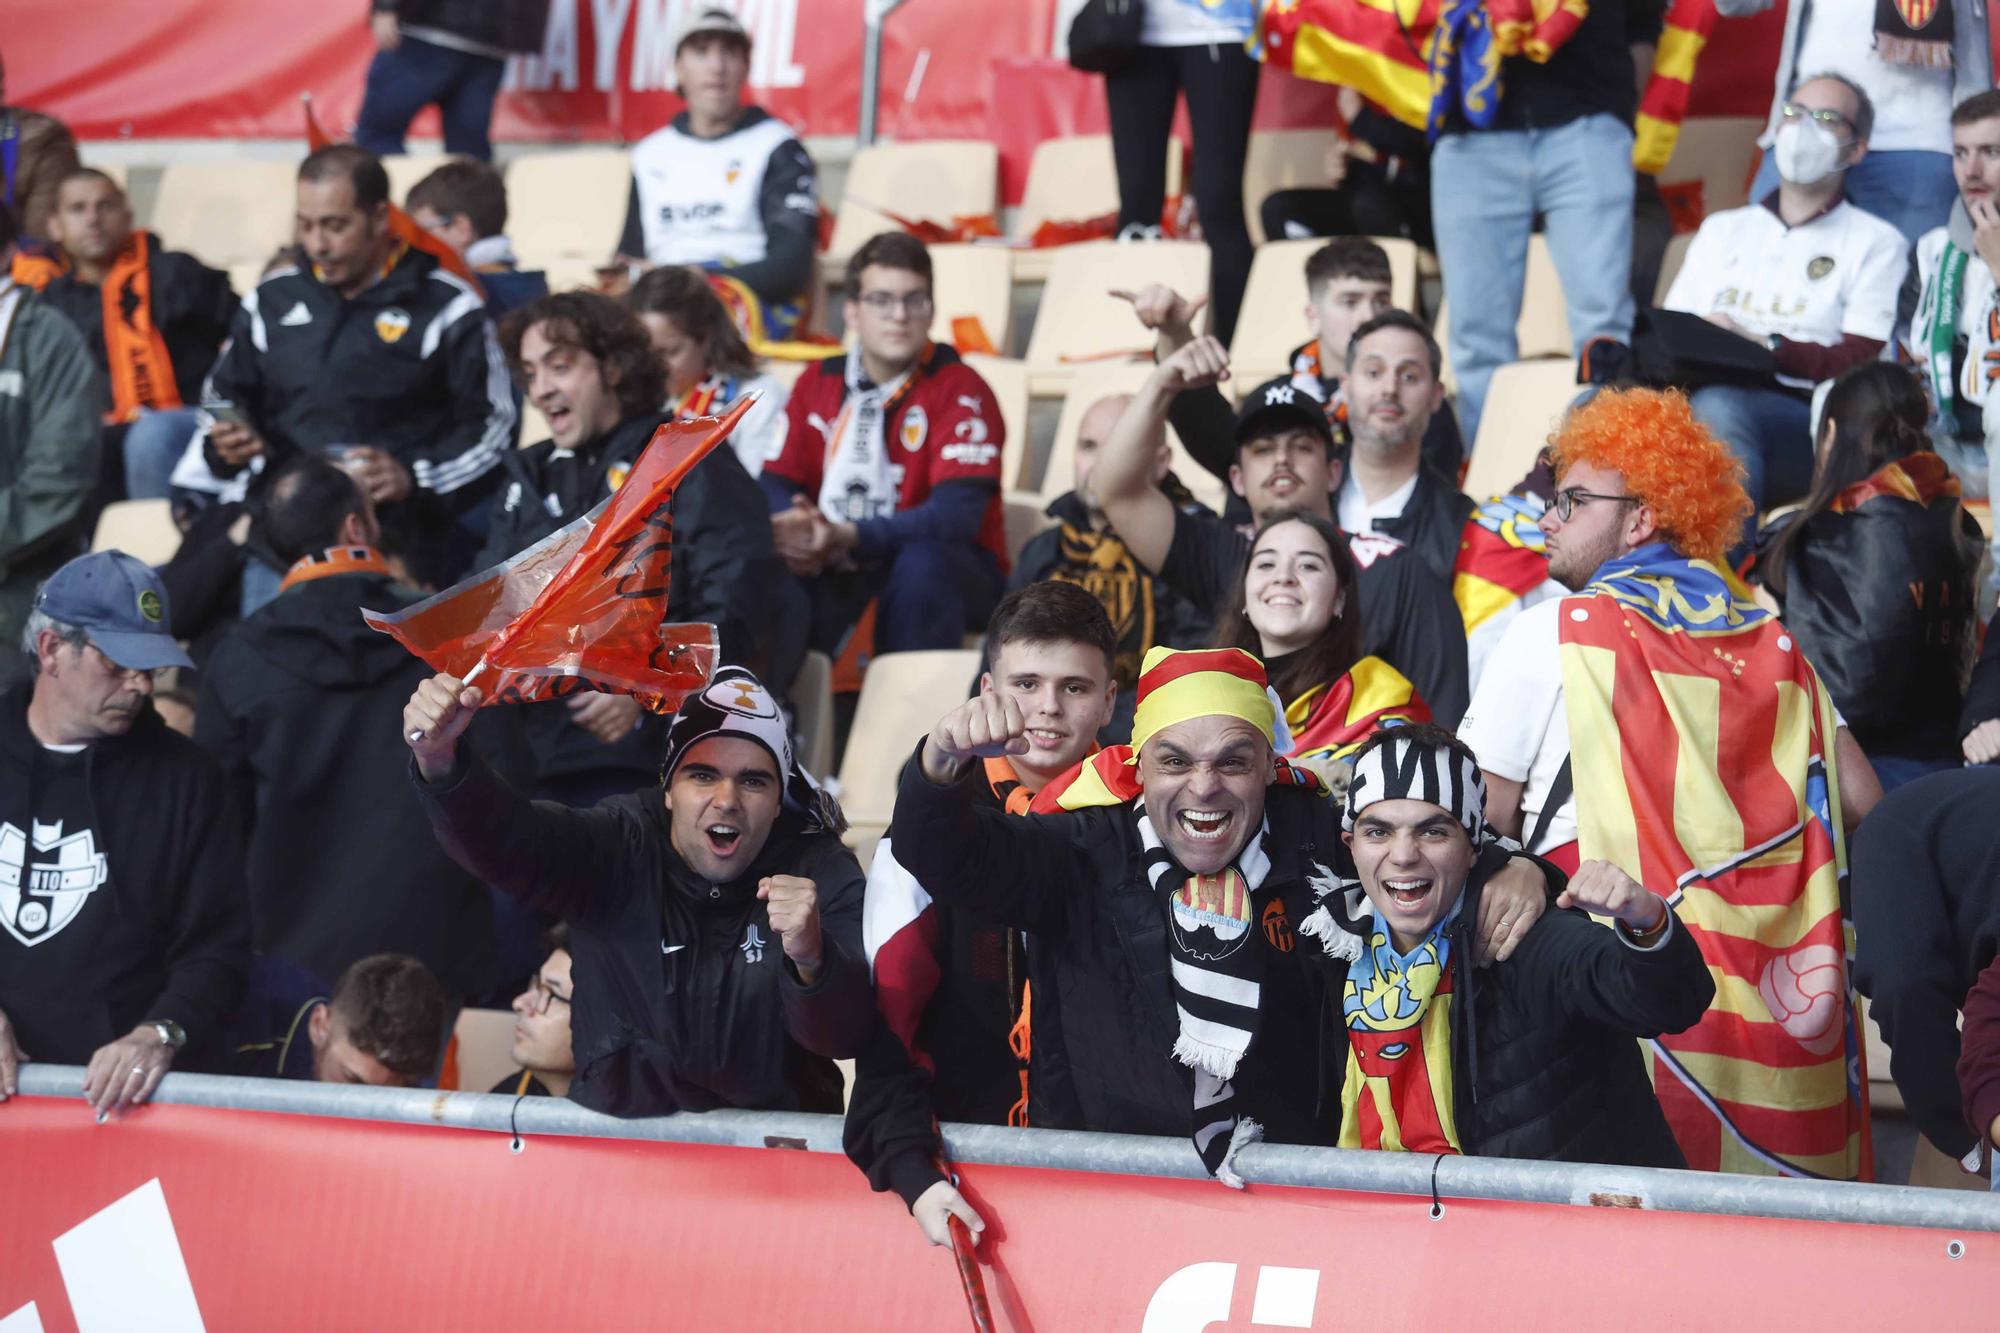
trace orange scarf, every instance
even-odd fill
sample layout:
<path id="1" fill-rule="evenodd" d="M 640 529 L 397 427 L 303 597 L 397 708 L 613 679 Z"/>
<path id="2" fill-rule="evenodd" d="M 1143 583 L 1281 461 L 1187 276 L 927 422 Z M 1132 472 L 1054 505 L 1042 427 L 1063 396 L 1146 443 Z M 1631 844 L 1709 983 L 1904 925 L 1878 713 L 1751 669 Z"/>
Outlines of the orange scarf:
<path id="1" fill-rule="evenodd" d="M 101 287 L 102 331 L 114 402 L 108 420 L 125 423 L 136 418 L 142 409 L 173 409 L 182 405 L 168 349 L 153 319 L 151 303 L 150 234 L 137 229 L 113 258 Z"/>
<path id="2" fill-rule="evenodd" d="M 347 574 L 366 573 L 393 576 L 381 555 L 369 546 L 338 546 L 300 558 L 291 566 L 281 583 L 281 593 L 301 584 L 324 578 Z"/>

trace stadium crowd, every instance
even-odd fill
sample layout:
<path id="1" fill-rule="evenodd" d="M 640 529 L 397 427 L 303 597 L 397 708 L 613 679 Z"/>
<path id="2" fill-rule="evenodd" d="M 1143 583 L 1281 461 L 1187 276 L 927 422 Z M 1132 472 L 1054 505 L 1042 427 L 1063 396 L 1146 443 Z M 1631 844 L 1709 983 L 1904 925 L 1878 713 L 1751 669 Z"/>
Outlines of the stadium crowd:
<path id="1" fill-rule="evenodd" d="M 1658 307 L 1632 296 L 1652 186 L 1631 167 L 1636 82 L 1661 31 L 1659 3 L 1597 4 L 1551 57 L 1506 56 L 1498 108 L 1458 107 L 1427 145 L 1365 107 L 1328 187 L 1258 202 L 1281 235 L 1322 233 L 1286 372 L 1240 384 L 1228 348 L 1252 254 L 1238 181 L 1256 78 L 1190 8 L 1151 0 L 1136 60 L 1108 80 L 1125 234 L 1146 244 L 1167 107 L 1187 93 L 1211 289 L 1121 291 L 1154 363 L 1133 392 L 1082 405 L 1073 467 L 1035 536 L 1009 537 L 1001 402 L 971 361 L 932 336 L 936 280 L 926 243 L 900 229 L 866 239 L 837 278 L 845 345 L 820 347 L 787 389 L 765 353 L 815 327 L 818 171 L 797 135 L 743 97 L 751 37 L 726 10 L 693 11 L 674 49 L 688 110 L 633 148 L 630 204 L 598 288 L 557 291 L 515 261 L 477 99 L 499 62 L 381 4 L 362 142 L 393 152 L 421 92 L 467 151 L 396 200 L 369 146 L 319 147 L 297 169 L 297 238 L 246 292 L 200 260 L 201 236 L 154 236 L 56 123 L 10 107 L 0 239 L 0 945 L 0 1101 L 27 1060 L 84 1065 L 94 1109 L 143 1103 L 170 1069 L 451 1087 L 460 1010 L 512 1007 L 514 1070 L 496 1088 L 630 1117 L 723 1107 L 843 1112 L 849 1156 L 942 1244 L 950 1216 L 982 1228 L 943 1161 L 940 1120 L 1186 1136 L 1220 1181 L 1250 1141 L 1867 1178 L 1873 1171 L 1856 988 L 1869 998 L 1915 1127 L 1978 1174 L 2000 1131 L 2000 648 L 1981 637 L 1995 577 L 1975 513 L 2000 434 L 2000 98 L 1986 65 L 1898 62 L 1842 9 L 1795 6 L 1753 201 L 1706 218 Z M 613 498 L 660 427 L 749 401 L 745 415 L 674 491 L 668 620 L 714 624 L 722 666 L 668 716 L 608 687 L 489 709 L 492 685 L 437 672 L 367 624 L 534 548 Z M 892 737 L 894 812 L 878 842 L 859 837 L 801 748 L 802 666 L 813 653 L 865 670 L 976 636 L 984 664 L 921 733 Z M 1494 370 L 1511 361 L 1534 220 L 1556 256 L 1584 382 L 1511 492 L 1460 490 Z M 1436 241 L 1451 330 L 1393 306 L 1390 260 L 1364 230 Z M 181 542 L 162 567 L 89 543 L 106 503 L 169 504 Z M 1220 510 L 1196 501 L 1175 465 L 1224 484 Z"/>

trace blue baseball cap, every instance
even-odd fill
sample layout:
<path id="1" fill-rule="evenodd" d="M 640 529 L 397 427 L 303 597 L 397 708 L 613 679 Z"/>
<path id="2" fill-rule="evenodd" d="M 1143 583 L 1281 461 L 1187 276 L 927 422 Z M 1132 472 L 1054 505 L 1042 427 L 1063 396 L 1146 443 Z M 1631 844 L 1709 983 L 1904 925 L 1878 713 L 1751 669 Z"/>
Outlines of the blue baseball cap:
<path id="1" fill-rule="evenodd" d="M 88 553 L 65 564 L 41 586 L 34 608 L 58 621 L 85 629 L 91 640 L 113 663 L 128 670 L 155 670 L 167 667 L 192 668 L 193 664 L 169 630 L 167 595 L 152 568 L 120 550 Z"/>

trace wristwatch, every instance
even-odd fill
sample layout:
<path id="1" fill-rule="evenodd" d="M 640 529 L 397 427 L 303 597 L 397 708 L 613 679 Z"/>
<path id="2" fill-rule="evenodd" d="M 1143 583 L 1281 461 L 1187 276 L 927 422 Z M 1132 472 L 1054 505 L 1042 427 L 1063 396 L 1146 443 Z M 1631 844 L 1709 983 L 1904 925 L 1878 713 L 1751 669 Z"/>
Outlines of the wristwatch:
<path id="1" fill-rule="evenodd" d="M 177 1023 L 171 1020 L 153 1020 L 147 1024 L 158 1034 L 164 1046 L 177 1051 L 185 1046 L 187 1039 L 184 1029 Z"/>

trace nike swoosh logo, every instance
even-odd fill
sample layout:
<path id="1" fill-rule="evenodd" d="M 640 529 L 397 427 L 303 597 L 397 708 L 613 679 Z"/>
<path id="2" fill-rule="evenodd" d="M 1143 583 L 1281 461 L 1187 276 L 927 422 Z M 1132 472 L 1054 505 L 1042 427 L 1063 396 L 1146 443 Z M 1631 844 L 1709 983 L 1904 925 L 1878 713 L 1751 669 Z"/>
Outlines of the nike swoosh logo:
<path id="1" fill-rule="evenodd" d="M 685 945 L 669 945 L 663 940 L 660 946 L 662 955 L 666 956 L 683 949 Z"/>

